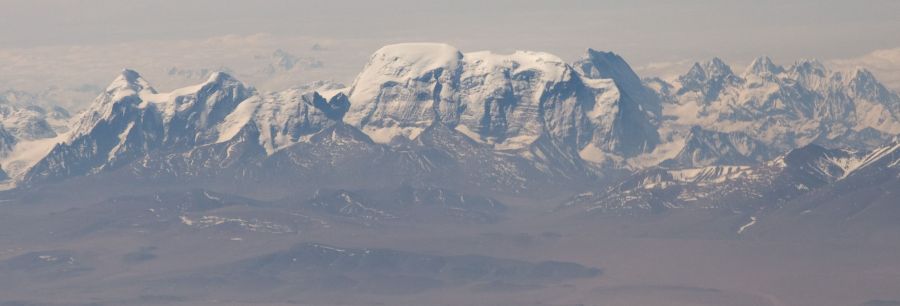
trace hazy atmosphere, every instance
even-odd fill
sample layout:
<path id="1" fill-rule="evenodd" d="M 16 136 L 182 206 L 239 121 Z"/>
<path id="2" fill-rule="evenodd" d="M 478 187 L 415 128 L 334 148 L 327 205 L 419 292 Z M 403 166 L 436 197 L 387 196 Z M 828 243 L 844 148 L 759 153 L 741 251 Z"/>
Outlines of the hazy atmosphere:
<path id="1" fill-rule="evenodd" d="M 239 305 L 381 306 L 386 305 L 601 306 L 900 306 L 900 30 L 900 1 L 487 1 L 294 1 L 130 0 L 36 1 L 0 0 L 0 306 Z"/>
<path id="2" fill-rule="evenodd" d="M 274 90 L 313 80 L 332 80 L 349 84 L 373 51 L 386 44 L 401 42 L 445 42 L 467 51 L 492 50 L 498 52 L 529 50 L 549 52 L 570 61 L 582 56 L 587 47 L 623 55 L 641 76 L 671 77 L 686 72 L 692 63 L 717 56 L 731 63 L 739 71 L 757 56 L 765 55 L 782 65 L 804 58 L 815 58 L 848 68 L 864 65 L 895 90 L 900 88 L 900 19 L 896 18 L 900 3 L 891 0 L 855 1 L 506 1 L 287 1 L 275 0 L 259 2 L 235 1 L 3 1 L 0 19 L 0 89 L 42 91 L 49 87 L 102 87 L 121 68 L 128 67 L 140 71 L 164 89 L 195 82 L 166 75 L 171 68 L 194 70 L 227 68 L 252 78 L 256 86 Z M 303 67 L 287 76 L 261 75 L 267 64 L 258 57 L 269 57 L 277 48 L 318 65 Z"/>

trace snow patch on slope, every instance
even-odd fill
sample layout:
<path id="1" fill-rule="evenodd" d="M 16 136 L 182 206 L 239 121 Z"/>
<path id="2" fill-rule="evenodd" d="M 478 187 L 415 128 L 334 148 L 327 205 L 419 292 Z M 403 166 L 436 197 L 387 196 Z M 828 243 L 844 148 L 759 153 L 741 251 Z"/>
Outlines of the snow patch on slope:
<path id="1" fill-rule="evenodd" d="M 61 134 L 56 137 L 19 142 L 11 152 L 0 163 L 3 169 L 14 181 L 18 181 L 26 173 L 28 169 L 48 154 L 53 148 L 56 145 L 63 142 L 67 138 L 67 134 Z"/>

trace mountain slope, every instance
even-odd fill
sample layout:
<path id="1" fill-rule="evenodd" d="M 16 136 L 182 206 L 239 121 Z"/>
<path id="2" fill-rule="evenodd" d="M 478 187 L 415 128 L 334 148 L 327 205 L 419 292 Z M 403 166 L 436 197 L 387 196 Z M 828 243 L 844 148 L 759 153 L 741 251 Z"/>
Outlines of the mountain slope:
<path id="1" fill-rule="evenodd" d="M 741 132 L 778 150 L 785 151 L 814 142 L 831 146 L 855 146 L 869 149 L 888 141 L 900 131 L 900 96 L 886 89 L 867 70 L 859 69 L 847 72 L 829 70 L 817 61 L 802 60 L 786 68 L 775 65 L 768 57 L 759 57 L 751 64 L 742 76 L 736 75 L 724 62 L 717 58 L 702 64 L 696 64 L 673 84 L 676 89 L 664 107 L 664 115 L 670 119 L 665 124 L 671 129 L 685 129 L 696 124 L 710 130 L 724 132 Z"/>
<path id="2" fill-rule="evenodd" d="M 573 64 L 583 76 L 593 79 L 612 79 L 619 93 L 618 113 L 613 120 L 611 131 L 612 135 L 605 135 L 609 142 L 608 146 L 612 152 L 620 152 L 626 156 L 632 156 L 640 153 L 652 151 L 660 141 L 657 130 L 661 114 L 661 100 L 651 89 L 647 88 L 636 74 L 620 55 L 610 52 L 603 52 L 589 49 L 584 57 Z"/>
<path id="3" fill-rule="evenodd" d="M 356 149 L 327 152 L 313 147 L 314 139 L 327 140 L 328 130 L 347 141 L 324 141 L 332 145 L 355 143 L 362 146 L 358 152 L 341 157 L 347 164 L 331 164 L 335 169 L 359 164 L 348 159 L 387 159 L 401 172 L 450 182 L 458 175 L 473 178 L 472 183 L 523 189 L 528 180 L 542 181 L 591 179 L 598 173 L 582 159 L 607 167 L 610 161 L 649 150 L 659 141 L 653 129 L 660 104 L 621 58 L 591 51 L 583 67 L 592 66 L 591 77 L 580 74 L 572 66 L 547 53 L 522 51 L 507 55 L 484 52 L 462 53 L 450 46 L 438 44 L 396 44 L 377 50 L 351 87 L 323 95 L 300 88 L 261 94 L 223 73 L 215 73 L 204 83 L 160 94 L 136 72 L 126 69 L 94 102 L 74 124 L 65 141 L 55 147 L 26 173 L 24 181 L 28 183 L 101 173 L 140 161 L 134 172 L 159 177 L 177 173 L 198 174 L 196 165 L 222 164 L 229 154 L 217 150 L 234 150 L 259 155 L 253 139 L 266 153 L 249 159 L 261 162 L 247 167 L 263 171 L 266 163 L 294 165 L 278 171 L 286 174 L 318 162 L 308 157 L 348 153 Z M 449 164 L 423 167 L 430 154 L 437 153 L 463 168 L 463 174 Z M 298 151 L 308 151 L 303 164 L 283 159 Z M 442 141 L 416 139 L 426 131 L 441 132 L 423 138 L 448 137 Z M 485 159 L 499 162 L 490 167 L 470 167 Z M 442 179 L 438 173 L 451 174 Z M 456 145 L 444 146 L 444 140 Z M 189 168 L 178 170 L 176 164 Z"/>
<path id="4" fill-rule="evenodd" d="M 590 146 L 613 155 L 630 155 L 652 147 L 656 141 L 650 117 L 637 110 L 647 105 L 655 105 L 655 101 L 638 101 L 634 100 L 654 96 L 643 90 L 639 80 L 621 59 L 614 66 L 598 64 L 593 71 L 610 71 L 610 75 L 624 74 L 622 89 L 616 87 L 617 81 L 598 74 L 594 79 L 586 78 L 556 56 L 539 52 L 520 51 L 506 55 L 487 52 L 463 53 L 451 46 L 439 44 L 399 44 L 385 47 L 376 52 L 349 90 L 351 105 L 345 122 L 358 127 L 379 143 L 389 143 L 396 137 L 412 139 L 436 122 L 458 130 L 477 141 L 489 144 L 500 150 L 520 151 L 526 149 L 544 136 L 554 143 L 578 151 Z M 640 132 L 628 131 L 634 126 L 642 128 Z M 620 93 L 624 88 L 629 95 L 624 98 Z"/>
<path id="5" fill-rule="evenodd" d="M 884 181 L 892 180 L 900 167 L 900 146 L 893 143 L 871 151 L 859 151 L 844 149 L 829 149 L 816 145 L 810 145 L 797 149 L 767 162 L 750 166 L 724 166 L 720 165 L 700 167 L 667 169 L 658 168 L 642 170 L 607 188 L 578 195 L 566 200 L 562 207 L 576 207 L 600 213 L 623 214 L 640 214 L 660 212 L 672 209 L 720 209 L 750 213 L 760 210 L 776 209 L 785 202 L 793 200 L 819 189 L 839 188 L 848 184 L 862 186 L 853 182 L 864 178 L 879 177 Z M 853 188 L 843 188 L 849 192 Z"/>
<path id="6" fill-rule="evenodd" d="M 179 151 L 210 143 L 217 139 L 218 131 L 215 127 L 242 101 L 254 92 L 224 73 L 213 74 L 206 83 L 176 90 L 170 93 L 160 94 L 135 71 L 125 70 L 97 99 L 74 125 L 71 132 L 63 143 L 58 144 L 41 160 L 30 169 L 23 179 L 27 182 L 46 180 L 56 180 L 68 177 L 96 173 L 108 168 L 116 168 L 126 164 L 155 150 Z"/>
<path id="7" fill-rule="evenodd" d="M 850 159 L 840 158 L 845 154 L 834 154 L 828 167 L 819 167 L 819 174 L 829 173 L 833 182 L 783 204 L 777 209 L 758 215 L 759 222 L 746 234 L 762 237 L 785 239 L 819 239 L 885 242 L 894 240 L 899 228 L 896 221 L 900 214 L 900 208 L 896 195 L 900 189 L 900 144 L 893 143 L 864 154 L 853 154 Z"/>
<path id="8" fill-rule="evenodd" d="M 27 185 L 82 176 L 117 173 L 118 177 L 189 183 L 196 181 L 276 185 L 286 189 L 301 183 L 310 188 L 332 185 L 342 188 L 392 188 L 407 182 L 482 192 L 548 194 L 583 190 L 627 172 L 634 172 L 630 180 L 602 200 L 591 194 L 586 201 L 614 201 L 624 191 L 659 189 L 645 186 L 680 186 L 651 196 L 711 197 L 705 201 L 755 202 L 764 197 L 779 200 L 843 179 L 863 155 L 900 131 L 900 99 L 864 70 L 834 73 L 815 61 L 801 61 L 786 69 L 761 56 L 740 76 L 719 58 L 695 65 L 672 85 L 658 79 L 642 81 L 619 54 L 590 50 L 572 65 L 548 53 L 524 51 L 501 55 L 487 51 L 465 53 L 445 44 L 416 43 L 385 46 L 376 52 L 349 88 L 321 82 L 278 92 L 261 93 L 224 73 L 214 73 L 203 83 L 160 94 L 135 71 L 125 70 L 83 113 L 60 142 L 30 168 L 16 163 L 13 175 Z M 658 200 L 666 206 L 691 206 L 683 199 Z M 738 193 L 715 188 L 722 181 L 732 185 Z M 849 148 L 845 150 L 827 150 L 810 144 Z"/>
<path id="9" fill-rule="evenodd" d="M 665 167 L 686 168 L 719 165 L 750 165 L 763 162 L 771 158 L 772 150 L 760 142 L 740 132 L 732 132 L 728 133 L 708 131 L 696 126 L 691 128 L 689 135 L 685 138 L 685 143 L 676 156 L 660 164 Z"/>

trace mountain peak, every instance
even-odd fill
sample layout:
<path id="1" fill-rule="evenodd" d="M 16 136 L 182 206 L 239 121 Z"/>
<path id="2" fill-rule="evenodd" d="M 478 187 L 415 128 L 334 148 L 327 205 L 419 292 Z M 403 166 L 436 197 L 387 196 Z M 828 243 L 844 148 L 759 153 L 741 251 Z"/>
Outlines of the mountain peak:
<path id="1" fill-rule="evenodd" d="M 581 70 L 584 75 L 593 78 L 602 78 L 617 79 L 617 82 L 640 83 L 640 79 L 632 69 L 622 57 L 612 52 L 595 50 L 589 48 L 583 59 L 576 64 Z"/>
<path id="2" fill-rule="evenodd" d="M 850 79 L 853 80 L 859 80 L 872 81 L 876 79 L 873 73 L 869 70 L 865 68 L 861 67 L 857 67 L 852 71 Z"/>
<path id="3" fill-rule="evenodd" d="M 722 76 L 727 76 L 734 74 L 730 66 L 726 64 L 723 60 L 717 57 L 715 57 L 710 60 L 704 64 L 704 70 L 710 78 L 714 78 Z"/>
<path id="4" fill-rule="evenodd" d="M 723 61 L 719 57 L 715 57 L 710 60 L 702 63 L 695 63 L 687 73 L 678 77 L 681 87 L 678 91 L 679 94 L 691 91 L 703 92 L 705 96 L 705 102 L 710 102 L 716 99 L 723 88 L 728 84 L 732 84 L 741 82 L 740 78 L 735 76 L 731 68 Z"/>
<path id="5" fill-rule="evenodd" d="M 820 76 L 824 76 L 826 71 L 825 67 L 819 60 L 815 59 L 801 59 L 794 64 L 791 68 L 791 70 L 797 73 L 805 75 L 811 74 L 815 74 Z"/>
<path id="6" fill-rule="evenodd" d="M 762 143 L 741 132 L 722 132 L 704 129 L 698 125 L 693 125 L 685 139 L 685 144 L 674 158 L 664 161 L 661 165 L 667 167 L 685 167 L 689 168 L 718 165 L 749 165 L 767 160 L 771 151 Z"/>
<path id="7" fill-rule="evenodd" d="M 822 62 L 819 59 L 815 58 L 803 58 L 798 60 L 796 64 L 799 66 L 809 66 L 822 67 L 824 66 Z"/>
<path id="8" fill-rule="evenodd" d="M 873 73 L 865 68 L 858 67 L 850 73 L 846 83 L 849 87 L 852 94 L 857 97 L 861 97 L 873 101 L 879 101 L 886 104 L 891 108 L 896 108 L 899 101 L 900 103 L 900 97 L 893 93 L 877 80 Z"/>
<path id="9" fill-rule="evenodd" d="M 762 75 L 766 75 L 777 74 L 783 72 L 783 68 L 777 65 L 767 56 L 760 56 L 755 59 L 749 66 L 746 71 L 746 74 Z"/>
<path id="10" fill-rule="evenodd" d="M 223 90 L 227 92 L 234 91 L 242 95 L 251 95 L 254 90 L 253 88 L 245 84 L 231 75 L 225 72 L 213 72 L 205 82 L 195 86 L 191 86 L 173 91 L 176 94 L 184 94 L 193 90 Z"/>
<path id="11" fill-rule="evenodd" d="M 731 67 L 718 57 L 715 57 L 703 63 L 695 62 L 686 74 L 681 76 L 680 79 L 684 82 L 702 82 L 726 78 L 733 75 Z"/>
<path id="12" fill-rule="evenodd" d="M 691 67 L 686 74 L 682 75 L 681 78 L 696 80 L 703 80 L 707 79 L 705 70 L 699 62 L 695 62 Z"/>
<path id="13" fill-rule="evenodd" d="M 360 97 L 367 97 L 374 98 L 381 89 L 381 85 L 390 82 L 405 82 L 410 79 L 422 77 L 428 75 L 436 78 L 437 71 L 451 70 L 457 66 L 463 55 L 457 48 L 446 44 L 438 43 L 403 43 L 385 46 L 375 51 L 361 73 L 359 73 L 351 86 L 349 94 L 353 99 L 360 99 Z M 363 101 L 354 101 L 359 104 Z"/>
<path id="14" fill-rule="evenodd" d="M 105 92 L 113 92 L 121 90 L 129 90 L 137 93 L 146 90 L 156 94 L 156 91 L 139 73 L 134 70 L 125 68 L 121 72 L 107 88 Z"/>
<path id="15" fill-rule="evenodd" d="M 611 51 L 607 51 L 597 50 L 592 48 L 588 48 L 586 51 L 585 57 L 590 58 L 606 58 L 618 60 L 622 59 L 623 58 L 619 55 Z"/>
<path id="16" fill-rule="evenodd" d="M 462 53 L 456 48 L 450 45 L 442 43 L 401 43 L 382 47 L 373 54 L 369 64 L 379 61 L 392 62 L 401 61 L 414 66 L 415 70 L 431 70 L 455 63 L 463 57 Z"/>
<path id="17" fill-rule="evenodd" d="M 141 76 L 137 71 L 128 68 L 124 68 L 121 72 L 121 77 L 129 81 L 134 81 L 142 77 Z"/>
<path id="18" fill-rule="evenodd" d="M 717 57 L 713 57 L 706 63 L 709 63 L 709 65 L 718 66 L 727 66 L 727 64 L 721 58 Z"/>
<path id="19" fill-rule="evenodd" d="M 219 71 L 211 74 L 205 83 L 216 83 L 235 82 L 239 82 L 238 80 L 231 75 L 225 72 Z"/>
<path id="20" fill-rule="evenodd" d="M 786 154 L 784 156 L 784 160 L 788 163 L 797 163 L 795 162 L 816 158 L 825 153 L 828 149 L 820 145 L 813 143 L 811 143 L 801 147 L 791 150 Z"/>

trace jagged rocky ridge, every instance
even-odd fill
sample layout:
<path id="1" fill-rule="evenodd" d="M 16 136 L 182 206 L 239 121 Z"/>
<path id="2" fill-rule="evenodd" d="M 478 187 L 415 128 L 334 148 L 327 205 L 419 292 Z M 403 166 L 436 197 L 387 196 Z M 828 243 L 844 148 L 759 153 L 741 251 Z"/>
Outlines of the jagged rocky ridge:
<path id="1" fill-rule="evenodd" d="M 570 181 L 588 181 L 600 173 L 592 162 L 606 162 L 607 156 L 626 156 L 650 151 L 657 142 L 654 126 L 658 111 L 644 111 L 636 98 L 621 98 L 629 90 L 641 90 L 626 97 L 648 96 L 648 92 L 619 56 L 591 51 L 586 58 L 597 62 L 600 70 L 607 71 L 603 65 L 618 65 L 605 75 L 584 76 L 554 55 L 523 51 L 508 55 L 477 52 L 464 55 L 450 46 L 435 44 L 402 44 L 380 49 L 354 83 L 348 89 L 318 93 L 295 89 L 274 93 L 259 93 L 222 72 L 212 75 L 206 83 L 160 94 L 134 71 L 126 70 L 96 100 L 72 127 L 72 132 L 27 172 L 22 181 L 30 184 L 129 168 L 130 173 L 145 177 L 243 177 L 252 179 L 306 177 L 318 180 L 366 180 L 388 177 L 404 180 L 427 180 L 445 184 L 467 184 L 489 189 L 521 190 L 544 184 L 566 185 Z M 619 88 L 613 78 L 621 74 L 628 83 Z M 631 126 L 646 127 L 637 134 L 627 128 Z"/>
<path id="2" fill-rule="evenodd" d="M 32 160 L 25 153 L 37 143 L 46 143 L 68 131 L 71 114 L 63 108 L 58 106 L 43 107 L 37 104 L 41 97 L 24 92 L 12 91 L 0 92 L 0 166 L 0 179 L 5 180 L 11 179 L 6 171 L 16 174 L 24 171 L 29 165 Z"/>
<path id="3" fill-rule="evenodd" d="M 379 49 L 353 83 L 347 88 L 313 85 L 263 94 L 224 73 L 215 73 L 204 83 L 161 94 L 135 72 L 126 69 L 72 125 L 65 138 L 18 178 L 25 186 L 106 172 L 149 180 L 192 179 L 263 182 L 333 184 L 345 186 L 414 183 L 427 185 L 511 192 L 561 189 L 578 190 L 622 172 L 669 173 L 707 167 L 714 172 L 732 173 L 736 169 L 754 169 L 775 163 L 772 158 L 813 143 L 867 150 L 889 141 L 897 132 L 900 98 L 880 84 L 864 69 L 851 73 L 831 72 L 814 61 L 802 61 L 786 69 L 765 58 L 758 59 L 739 77 L 720 59 L 697 65 L 672 83 L 657 79 L 642 81 L 619 55 L 589 49 L 583 58 L 570 65 L 550 54 L 522 51 L 504 55 L 485 51 L 465 53 L 443 44 L 398 44 Z"/>
<path id="4" fill-rule="evenodd" d="M 706 130 L 698 126 L 693 126 L 684 140 L 684 144 L 674 157 L 664 161 L 660 165 L 667 168 L 685 168 L 719 165 L 751 165 L 767 161 L 771 158 L 774 151 L 763 143 L 741 132 L 718 132 Z"/>
<path id="5" fill-rule="evenodd" d="M 1 132 L 3 139 L 0 145 L 0 157 L 4 157 L 11 152 L 16 142 L 52 138 L 68 130 L 68 121 L 71 116 L 68 111 L 61 107 L 44 107 L 34 104 L 34 101 L 27 99 L 7 99 L 0 95 L 0 121 L 3 131 Z"/>
<path id="6" fill-rule="evenodd" d="M 436 122 L 456 130 L 479 142 L 493 146 L 497 150 L 515 152 L 527 151 L 543 139 L 564 151 L 614 154 L 630 156 L 651 150 L 657 142 L 653 119 L 658 114 L 643 109 L 640 103 L 659 104 L 634 98 L 653 96 L 645 91 L 636 76 L 622 59 L 614 54 L 589 51 L 580 67 L 589 71 L 604 71 L 590 75 L 583 74 L 559 58 L 547 53 L 521 51 L 507 55 L 482 52 L 462 53 L 451 46 L 435 44 L 404 44 L 384 47 L 373 55 L 370 61 L 348 90 L 352 104 L 345 121 L 361 129 L 377 142 L 388 143 L 398 138 L 413 139 L 427 127 Z"/>
<path id="7" fill-rule="evenodd" d="M 717 58 L 704 63 L 698 63 L 671 84 L 654 80 L 649 83 L 666 99 L 663 112 L 666 119 L 663 130 L 668 134 L 686 131 L 695 126 L 719 132 L 740 132 L 778 151 L 783 152 L 812 143 L 838 147 L 874 148 L 892 140 L 900 131 L 900 96 L 880 84 L 868 70 L 860 68 L 847 72 L 829 70 L 816 60 L 802 60 L 786 68 L 774 64 L 767 56 L 755 59 L 742 75 L 735 74 L 729 66 Z"/>
<path id="8" fill-rule="evenodd" d="M 900 143 L 895 142 L 872 150 L 863 151 L 843 149 L 829 149 L 812 144 L 791 151 L 770 161 L 752 166 L 737 166 L 717 165 L 693 168 L 664 169 L 658 168 L 639 171 L 619 183 L 607 188 L 574 196 L 563 203 L 562 208 L 578 207 L 589 211 L 619 214 L 643 214 L 663 211 L 674 208 L 695 209 L 714 209 L 719 208 L 735 211 L 753 212 L 762 209 L 771 209 L 816 190 L 840 188 L 848 184 L 859 186 L 859 181 L 871 181 L 873 177 L 880 181 L 896 179 L 900 171 Z"/>

